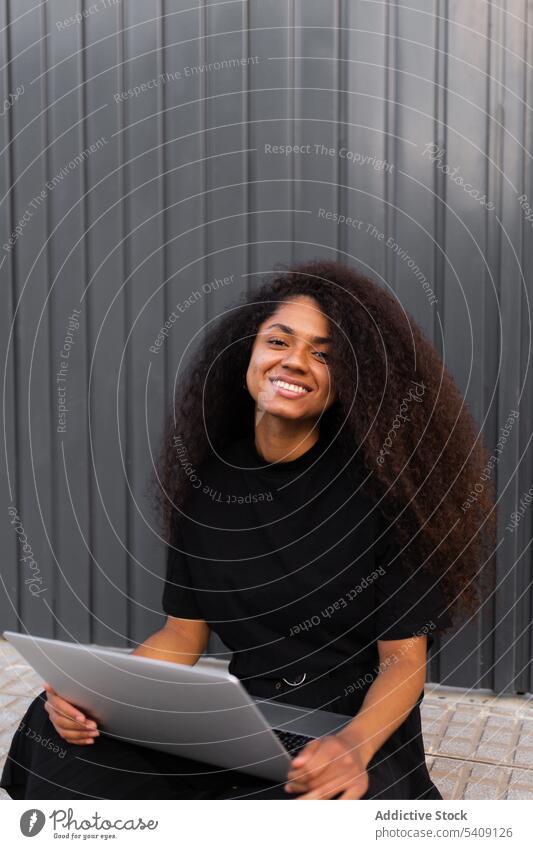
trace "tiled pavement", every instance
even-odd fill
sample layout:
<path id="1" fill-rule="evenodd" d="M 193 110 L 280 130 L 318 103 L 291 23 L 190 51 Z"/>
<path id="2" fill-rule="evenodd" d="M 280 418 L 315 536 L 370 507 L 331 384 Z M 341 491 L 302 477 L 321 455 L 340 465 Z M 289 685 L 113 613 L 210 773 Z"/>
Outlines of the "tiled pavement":
<path id="1" fill-rule="evenodd" d="M 489 694 L 428 684 L 422 707 L 422 719 L 427 761 L 431 777 L 445 799 L 533 799 L 533 696 L 498 697 Z M 3 766 L 12 737 L 22 716 L 33 699 L 42 689 L 42 681 L 10 644 L 0 640 L 0 771 Z M 10 799 L 1 788 L 0 799 Z"/>
<path id="2" fill-rule="evenodd" d="M 428 766 L 432 779 L 446 799 L 533 799 L 533 696 L 497 696 L 428 684 L 422 707 L 423 732 Z"/>

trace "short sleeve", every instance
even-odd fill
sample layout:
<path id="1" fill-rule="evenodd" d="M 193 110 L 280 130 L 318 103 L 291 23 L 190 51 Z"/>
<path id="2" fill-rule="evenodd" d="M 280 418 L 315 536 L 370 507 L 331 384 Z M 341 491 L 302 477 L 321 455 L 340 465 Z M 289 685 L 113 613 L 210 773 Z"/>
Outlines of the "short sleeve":
<path id="1" fill-rule="evenodd" d="M 166 577 L 162 599 L 162 608 L 166 614 L 177 618 L 192 619 L 204 619 L 200 609 L 189 571 L 186 555 L 178 549 L 183 549 L 181 534 L 175 525 L 173 536 L 173 545 L 167 545 L 167 560 Z"/>
<path id="2" fill-rule="evenodd" d="M 403 547 L 397 541 L 394 528 L 380 516 L 374 549 L 375 561 L 375 568 L 378 574 L 375 584 L 375 624 L 377 640 L 392 640 L 408 638 L 412 636 L 428 634 L 428 649 L 432 646 L 435 634 L 448 628 L 453 624 L 443 592 L 442 579 L 437 575 L 430 573 L 422 567 L 415 569 L 406 565 L 399 553 Z"/>

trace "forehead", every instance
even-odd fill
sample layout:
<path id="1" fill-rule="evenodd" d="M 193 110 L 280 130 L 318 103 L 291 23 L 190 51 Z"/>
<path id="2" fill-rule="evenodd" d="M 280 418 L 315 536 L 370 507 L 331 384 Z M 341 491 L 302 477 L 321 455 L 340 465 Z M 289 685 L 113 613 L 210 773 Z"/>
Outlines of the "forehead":
<path id="1" fill-rule="evenodd" d="M 315 333 L 326 335 L 329 328 L 329 323 L 318 302 L 309 296 L 294 296 L 287 301 L 280 303 L 276 311 L 263 322 L 260 327 L 261 331 L 265 331 L 273 324 L 281 323 L 289 327 L 297 334 L 305 335 L 311 330 Z"/>

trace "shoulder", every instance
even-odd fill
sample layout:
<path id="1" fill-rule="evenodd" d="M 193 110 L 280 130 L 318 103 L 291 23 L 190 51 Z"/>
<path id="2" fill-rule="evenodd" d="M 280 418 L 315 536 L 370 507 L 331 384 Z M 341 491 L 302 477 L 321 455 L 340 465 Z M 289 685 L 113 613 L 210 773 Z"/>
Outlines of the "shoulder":
<path id="1" fill-rule="evenodd" d="M 233 442 L 219 450 L 210 445 L 204 456 L 196 467 L 187 468 L 187 476 L 189 484 L 187 498 L 184 503 L 190 510 L 199 493 L 208 493 L 220 489 L 227 489 L 231 490 L 233 486 L 237 487 L 240 470 L 243 465 L 244 440 L 240 439 Z"/>

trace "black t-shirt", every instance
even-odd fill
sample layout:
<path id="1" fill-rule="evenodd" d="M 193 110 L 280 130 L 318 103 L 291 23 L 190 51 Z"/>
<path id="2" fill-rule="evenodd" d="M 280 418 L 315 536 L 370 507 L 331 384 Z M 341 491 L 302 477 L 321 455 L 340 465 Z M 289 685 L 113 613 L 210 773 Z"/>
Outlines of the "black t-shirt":
<path id="1" fill-rule="evenodd" d="M 174 544 L 169 546 L 166 578 L 162 603 L 164 612 L 178 618 L 204 619 L 232 652 L 230 671 L 245 682 L 257 677 L 285 676 L 292 682 L 304 671 L 319 672 L 348 665 L 354 680 L 369 673 L 375 678 L 379 661 L 376 640 L 401 639 L 425 632 L 431 646 L 434 634 L 451 626 L 439 579 L 420 567 L 413 573 L 401 564 L 393 527 L 387 524 L 378 506 L 372 504 L 361 488 L 366 474 L 356 453 L 347 461 L 336 442 L 321 432 L 318 441 L 296 460 L 269 463 L 256 451 L 254 433 L 227 446 L 222 457 L 211 454 L 190 476 L 190 491 L 181 514 L 176 513 Z"/>

